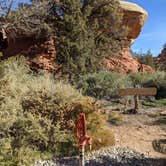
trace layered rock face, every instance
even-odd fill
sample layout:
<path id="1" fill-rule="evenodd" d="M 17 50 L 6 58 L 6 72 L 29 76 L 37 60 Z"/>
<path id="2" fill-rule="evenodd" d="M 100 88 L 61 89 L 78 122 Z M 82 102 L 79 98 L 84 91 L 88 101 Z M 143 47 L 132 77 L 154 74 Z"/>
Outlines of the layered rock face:
<path id="1" fill-rule="evenodd" d="M 59 66 L 54 63 L 56 58 L 56 50 L 55 45 L 54 38 L 51 37 L 46 39 L 37 39 L 33 36 L 25 36 L 23 37 L 17 37 L 13 39 L 15 40 L 9 39 L 7 48 L 2 50 L 3 54 L 3 55 L 1 58 L 1 60 L 5 59 L 12 56 L 21 55 L 27 56 L 28 60 L 27 62 L 33 70 L 37 70 L 42 69 L 52 72 L 56 68 Z"/>
<path id="2" fill-rule="evenodd" d="M 143 71 L 153 71 L 153 69 L 149 66 L 145 65 L 141 65 L 138 61 L 138 60 L 133 58 L 131 54 L 130 49 L 131 45 L 134 43 L 134 39 L 136 39 L 139 35 L 146 20 L 148 15 L 146 11 L 144 9 L 137 5 L 133 3 L 122 1 L 120 1 L 120 5 L 123 11 L 123 25 L 125 25 L 128 29 L 127 39 L 124 39 L 130 42 L 129 43 L 127 46 L 121 46 L 124 48 L 120 51 L 119 55 L 120 54 L 119 58 L 109 58 L 105 59 L 105 62 L 108 69 L 112 71 L 116 71 L 124 73 L 136 72 Z"/>
<path id="3" fill-rule="evenodd" d="M 158 68 L 162 70 L 166 70 L 166 47 L 164 48 L 162 49 L 164 50 L 162 50 L 160 55 L 156 58 L 155 59 L 155 63 L 158 67 Z"/>
<path id="4" fill-rule="evenodd" d="M 150 67 L 146 65 L 141 65 L 137 60 L 132 57 L 130 51 L 130 46 L 134 43 L 134 39 L 138 37 L 145 22 L 147 18 L 147 12 L 139 6 L 133 3 L 126 2 L 122 1 L 120 1 L 120 5 L 122 9 L 123 13 L 123 25 L 127 26 L 128 28 L 127 39 L 123 39 L 129 44 L 121 46 L 122 50 L 116 54 L 120 55 L 119 58 L 110 58 L 104 59 L 107 69 L 111 71 L 115 71 L 125 73 L 144 71 L 150 71 L 154 70 Z M 8 40 L 8 47 L 2 50 L 5 59 L 6 58 L 10 56 L 14 56 L 19 54 L 26 55 L 29 59 L 28 63 L 30 64 L 31 68 L 35 69 L 33 70 L 42 69 L 52 71 L 56 69 L 58 70 L 60 69 L 60 65 L 55 64 L 56 56 L 56 46 L 55 41 L 53 37 L 50 37 L 46 39 L 36 39 L 35 36 L 24 36 L 12 38 L 12 34 L 8 33 L 9 34 L 4 34 L 0 32 L 0 38 L 2 38 L 2 44 L 3 42 Z M 3 39 L 3 36 L 11 36 L 7 38 L 9 39 Z"/>
<path id="5" fill-rule="evenodd" d="M 109 71 L 114 71 L 123 73 L 144 72 L 149 72 L 153 71 L 152 67 L 149 66 L 144 64 L 140 64 L 137 59 L 132 57 L 130 52 L 130 48 L 125 48 L 121 53 L 121 57 L 117 58 L 108 58 L 103 61 L 105 62 L 107 69 L 111 70 Z"/>
<path id="6" fill-rule="evenodd" d="M 30 47 L 27 53 L 28 55 L 29 53 L 29 60 L 28 62 L 32 69 L 34 70 L 43 69 L 51 72 L 54 71 L 55 67 L 57 70 L 58 66 L 58 65 L 55 64 L 56 55 L 56 51 L 55 46 L 54 39 L 51 37 L 39 44 L 34 45 Z"/>

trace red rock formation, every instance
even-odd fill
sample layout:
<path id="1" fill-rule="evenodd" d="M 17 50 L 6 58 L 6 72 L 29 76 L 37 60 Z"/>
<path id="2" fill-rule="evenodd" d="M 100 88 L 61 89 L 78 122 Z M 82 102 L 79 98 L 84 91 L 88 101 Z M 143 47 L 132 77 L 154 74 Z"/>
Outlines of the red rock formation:
<path id="1" fill-rule="evenodd" d="M 134 39 L 138 37 L 147 18 L 148 14 L 144 9 L 136 4 L 129 2 L 124 1 L 120 1 L 120 5 L 123 11 L 123 24 L 128 27 L 128 39 Z"/>
<path id="2" fill-rule="evenodd" d="M 37 44 L 34 45 L 30 47 L 27 53 L 29 56 L 29 63 L 32 69 L 38 70 L 39 69 L 43 69 L 49 71 L 55 71 L 53 70 L 59 66 L 55 66 L 55 63 L 56 53 L 54 39 L 52 38 L 50 38 L 45 41 L 41 43 Z"/>
<path id="3" fill-rule="evenodd" d="M 130 46 L 134 43 L 134 39 L 138 37 L 145 22 L 147 18 L 147 13 L 144 9 L 137 5 L 133 3 L 122 1 L 120 1 L 120 3 L 123 13 L 123 25 L 127 26 L 128 28 L 128 32 L 126 41 L 130 41 L 128 45 L 121 46 L 124 48 L 119 52 L 120 55 L 118 59 L 117 57 L 113 58 L 111 57 L 104 60 L 105 63 L 108 70 L 109 69 L 111 71 L 115 71 L 124 73 L 137 72 L 141 71 L 144 72 L 146 71 L 147 72 L 153 71 L 153 69 L 149 66 L 143 64 L 143 65 L 140 64 L 137 59 L 134 59 L 131 54 Z"/>
<path id="4" fill-rule="evenodd" d="M 14 56 L 20 54 L 28 56 L 29 60 L 28 62 L 31 67 L 32 68 L 36 70 L 38 69 L 42 69 L 50 71 L 52 71 L 55 69 L 59 69 L 60 67 L 61 66 L 55 64 L 56 56 L 56 47 L 55 43 L 54 38 L 51 37 L 46 39 L 36 39 L 35 36 L 15 36 L 14 39 L 12 37 L 8 37 L 8 45 L 7 49 L 2 50 L 4 58 L 5 57 L 6 58 L 10 56 Z M 130 47 L 133 43 L 135 38 L 137 38 L 141 31 L 143 25 L 146 20 L 147 16 L 147 12 L 143 9 L 137 5 L 129 2 L 121 1 L 120 3 L 122 10 L 124 14 L 123 19 L 123 24 L 127 26 L 128 28 L 128 32 L 127 39 L 123 39 L 130 43 L 130 44 L 121 46 L 123 47 L 122 51 L 118 53 L 121 56 L 118 58 L 113 58 L 111 57 L 104 60 L 108 69 L 116 71 L 125 73 L 136 72 L 140 71 L 140 65 L 137 60 L 132 57 L 130 53 Z M 152 71 L 151 67 L 145 65 L 141 65 L 141 71 Z M 12 33 L 8 32 L 10 33 L 6 35 L 8 36 L 12 36 Z"/>
<path id="5" fill-rule="evenodd" d="M 125 48 L 127 49 L 124 49 L 119 58 L 115 57 L 116 58 L 108 58 L 103 61 L 105 62 L 107 69 L 111 70 L 109 71 L 114 71 L 123 73 L 140 72 L 150 72 L 154 70 L 150 67 L 150 66 L 142 64 L 142 65 L 139 63 L 137 59 L 132 57 L 130 52 L 130 48 Z"/>
<path id="6" fill-rule="evenodd" d="M 55 42 L 53 37 L 52 37 L 45 39 L 37 39 L 33 36 L 25 36 L 23 37 L 17 37 L 13 40 L 10 39 L 8 43 L 8 47 L 6 49 L 2 50 L 3 54 L 3 58 L 2 56 L 1 59 L 11 57 L 9 56 L 23 55 L 28 57 L 28 62 L 27 62 L 33 70 L 43 69 L 49 71 L 54 71 L 55 69 L 59 69 L 60 65 L 55 64 L 56 55 Z"/>

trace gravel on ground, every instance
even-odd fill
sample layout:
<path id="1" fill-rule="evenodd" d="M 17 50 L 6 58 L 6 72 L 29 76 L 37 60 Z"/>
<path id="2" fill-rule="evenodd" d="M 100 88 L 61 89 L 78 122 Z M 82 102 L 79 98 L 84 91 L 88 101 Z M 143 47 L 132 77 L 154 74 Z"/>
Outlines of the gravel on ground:
<path id="1" fill-rule="evenodd" d="M 166 166 L 166 159 L 158 158 L 154 159 L 145 157 L 144 154 L 142 154 L 138 152 L 133 149 L 126 147 L 121 147 L 113 146 L 115 147 L 111 147 L 103 148 L 99 150 L 93 151 L 86 155 L 85 160 L 86 163 L 85 166 Z M 78 161 L 78 157 L 66 157 L 64 158 L 54 158 L 53 160 L 45 161 L 39 161 L 33 166 L 79 166 Z"/>

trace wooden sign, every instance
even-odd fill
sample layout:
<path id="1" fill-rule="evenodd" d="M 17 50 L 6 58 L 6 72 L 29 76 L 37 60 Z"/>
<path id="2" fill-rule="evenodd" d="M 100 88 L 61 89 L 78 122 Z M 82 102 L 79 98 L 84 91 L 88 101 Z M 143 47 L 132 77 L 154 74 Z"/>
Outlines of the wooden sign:
<path id="1" fill-rule="evenodd" d="M 139 108 L 139 96 L 151 96 L 156 95 L 157 91 L 157 89 L 155 88 L 128 88 L 124 89 L 118 89 L 118 94 L 121 96 L 134 96 L 134 108 L 132 112 L 135 113 L 137 113 Z"/>
<path id="2" fill-rule="evenodd" d="M 128 88 L 124 89 L 118 89 L 118 94 L 121 96 L 136 96 L 134 95 L 143 96 L 152 96 L 156 95 L 157 91 L 157 89 L 155 88 Z"/>

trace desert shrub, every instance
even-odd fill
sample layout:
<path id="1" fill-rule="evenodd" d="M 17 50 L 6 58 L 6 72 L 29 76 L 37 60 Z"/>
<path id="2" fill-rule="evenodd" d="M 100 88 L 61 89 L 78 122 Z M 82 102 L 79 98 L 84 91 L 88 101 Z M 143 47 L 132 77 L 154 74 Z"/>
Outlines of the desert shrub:
<path id="1" fill-rule="evenodd" d="M 99 71 L 101 72 L 85 75 L 80 77 L 79 81 L 77 83 L 76 87 L 82 90 L 83 94 L 91 96 L 97 98 L 97 99 L 108 98 L 111 96 L 112 96 L 116 95 L 116 91 L 118 88 L 122 88 L 129 87 L 131 84 L 130 80 L 124 75 L 123 74 L 106 71 Z"/>
<path id="2" fill-rule="evenodd" d="M 100 128 L 99 130 L 95 130 L 97 131 L 93 133 L 92 136 L 93 141 L 92 148 L 94 149 L 98 149 L 102 147 L 105 147 L 115 145 L 115 138 L 113 133 L 112 130 L 111 130 L 107 128 Z"/>
<path id="3" fill-rule="evenodd" d="M 1 119 L 0 126 L 1 126 L 0 131 L 1 136 L 0 137 L 1 142 L 0 145 L 1 148 L 0 153 L 0 163 L 1 165 L 12 166 L 16 166 L 29 165 L 29 164 L 34 162 L 39 159 L 44 158 L 50 157 L 52 153 L 56 153 L 55 154 L 59 153 L 58 144 L 61 142 L 66 140 L 68 136 L 63 132 L 65 131 L 60 131 L 58 124 L 56 125 L 52 125 L 50 121 L 48 119 L 40 117 L 41 118 L 36 118 L 35 116 L 30 113 L 26 113 L 26 114 L 21 111 L 7 110 L 2 110 L 0 116 L 0 121 Z"/>
<path id="4" fill-rule="evenodd" d="M 132 86 L 137 87 L 137 86 L 141 86 L 146 82 L 152 79 L 153 78 L 153 74 L 155 73 L 142 72 L 138 72 L 140 73 L 132 73 L 128 75 L 128 76 L 132 83 Z"/>
<path id="5" fill-rule="evenodd" d="M 47 73 L 42 72 L 37 74 L 32 72 L 25 63 L 25 59 L 21 57 L 19 58 L 15 57 L 0 63 L 0 165 L 13 166 L 17 166 L 28 165 L 36 160 L 50 157 L 53 155 L 72 155 L 76 153 L 78 148 L 74 147 L 76 141 L 74 135 L 74 124 L 80 112 L 84 112 L 86 114 L 88 123 L 88 131 L 94 135 L 93 131 L 102 130 L 105 120 L 96 109 L 98 108 L 93 98 L 84 96 L 70 85 L 61 81 L 55 80 L 52 76 Z M 99 143 L 95 147 L 101 146 Z"/>
<path id="6" fill-rule="evenodd" d="M 118 113 L 112 112 L 110 114 L 109 112 L 108 118 L 108 122 L 112 124 L 118 125 L 122 122 L 123 118 L 122 114 L 121 114 L 117 112 Z"/>
<path id="7" fill-rule="evenodd" d="M 131 79 L 132 85 L 132 86 L 147 87 L 156 87 L 157 89 L 157 93 L 156 97 L 157 99 L 162 98 L 166 98 L 166 72 L 162 71 L 155 71 L 157 72 L 149 73 L 135 73 L 128 75 L 129 79 Z"/>
<path id="8" fill-rule="evenodd" d="M 12 166 L 16 165 L 17 166 L 28 165 L 38 159 L 45 157 L 54 152 L 55 154 L 58 153 L 58 145 L 62 141 L 67 140 L 68 136 L 64 131 L 60 131 L 60 127 L 58 123 L 52 125 L 52 121 L 45 117 L 40 116 L 36 117 L 35 115 L 30 112 L 25 111 L 22 106 L 22 97 L 27 93 L 29 88 L 32 87 L 31 81 L 35 78 L 25 64 L 25 59 L 21 58 L 13 58 L 0 64 L 0 70 L 0 130 L 0 144 L 1 148 L 0 155 L 0 165 Z"/>
<path id="9" fill-rule="evenodd" d="M 157 99 L 159 100 L 151 101 L 142 101 L 142 104 L 147 107 L 166 107 L 166 99 Z"/>
<path id="10" fill-rule="evenodd" d="M 80 78 L 74 83 L 76 87 L 76 88 L 81 89 L 83 94 L 88 95 L 94 97 L 98 99 L 108 99 L 111 97 L 116 97 L 117 93 L 117 89 L 122 88 L 141 87 L 156 87 L 157 89 L 157 93 L 156 98 L 165 98 L 166 96 L 166 73 L 164 72 L 158 71 L 150 73 L 149 72 L 139 73 L 133 73 L 126 75 L 125 75 L 118 73 L 106 71 L 99 71 L 101 72 L 89 74 L 78 77 Z"/>
<path id="11" fill-rule="evenodd" d="M 158 99 L 162 98 L 166 98 L 166 72 L 163 72 L 160 71 L 153 73 L 152 77 L 148 80 L 143 83 L 142 85 L 146 87 L 156 87 L 157 89 L 157 93 L 156 98 Z"/>

